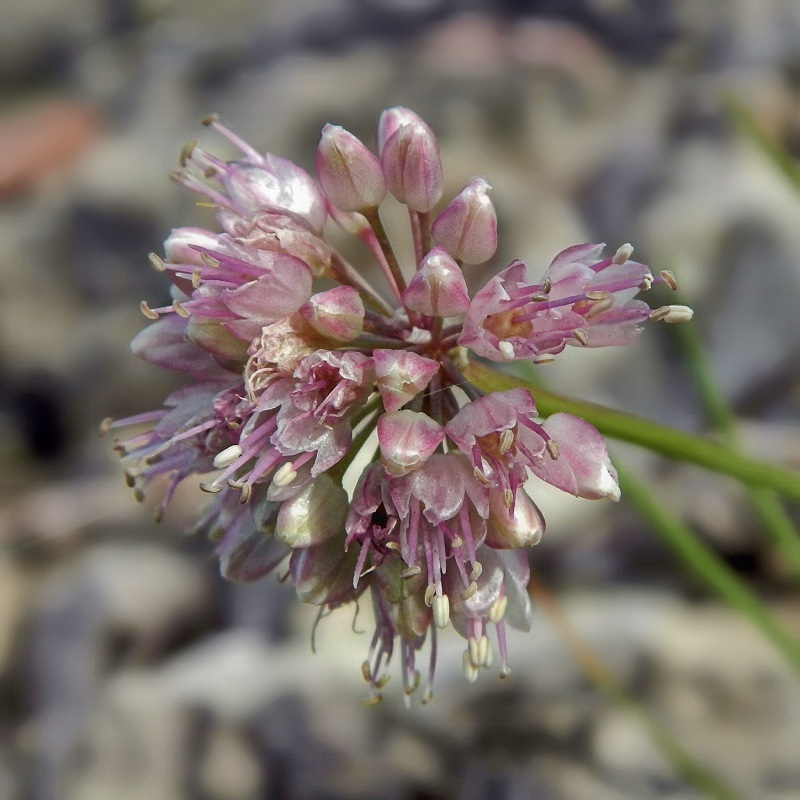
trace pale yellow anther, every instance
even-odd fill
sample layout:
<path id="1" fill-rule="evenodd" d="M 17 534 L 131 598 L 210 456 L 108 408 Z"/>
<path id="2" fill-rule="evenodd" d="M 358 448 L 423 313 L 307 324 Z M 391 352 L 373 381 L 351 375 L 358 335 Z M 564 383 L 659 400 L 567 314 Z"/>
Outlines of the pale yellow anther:
<path id="1" fill-rule="evenodd" d="M 469 600 L 477 592 L 478 588 L 477 582 L 473 580 L 461 596 L 461 600 L 465 601 Z"/>
<path id="2" fill-rule="evenodd" d="M 222 486 L 218 485 L 214 483 L 200 483 L 199 488 L 204 492 L 213 494 L 218 493 L 222 491 Z"/>
<path id="3" fill-rule="evenodd" d="M 292 483 L 297 476 L 297 474 L 294 470 L 291 462 L 286 462 L 277 470 L 273 478 L 273 484 L 278 488 L 282 488 Z"/>
<path id="4" fill-rule="evenodd" d="M 552 279 L 548 277 L 541 283 L 540 291 L 545 294 L 549 294 L 552 288 Z"/>
<path id="5" fill-rule="evenodd" d="M 241 494 L 239 500 L 240 504 L 244 505 L 248 503 L 252 494 L 252 484 L 248 483 L 244 483 L 241 488 Z"/>
<path id="6" fill-rule="evenodd" d="M 593 291 L 588 291 L 585 295 L 587 299 L 594 301 L 600 301 L 608 299 L 611 295 L 611 293 L 607 291 L 603 290 L 595 290 Z"/>
<path id="7" fill-rule="evenodd" d="M 391 677 L 389 674 L 385 674 L 375 681 L 375 688 L 379 690 L 383 688 L 389 681 Z"/>
<path id="8" fill-rule="evenodd" d="M 390 541 L 383 544 L 387 549 L 395 551 L 400 551 L 401 547 L 399 543 L 394 541 Z"/>
<path id="9" fill-rule="evenodd" d="M 533 294 L 530 299 L 534 302 L 544 302 L 548 300 L 548 294 L 544 292 L 540 291 Z"/>
<path id="10" fill-rule="evenodd" d="M 437 628 L 442 629 L 446 628 L 449 623 L 450 613 L 449 599 L 447 595 L 434 595 L 431 601 L 431 605 L 433 613 L 433 620 Z"/>
<path id="11" fill-rule="evenodd" d="M 153 268 L 157 271 L 162 272 L 166 270 L 166 266 L 164 260 L 159 256 L 155 252 L 151 252 L 148 257 L 151 264 Z"/>
<path id="12" fill-rule="evenodd" d="M 420 684 L 420 674 L 419 670 L 415 670 L 412 679 L 410 683 L 404 690 L 407 695 L 412 695 L 418 688 Z"/>
<path id="13" fill-rule="evenodd" d="M 536 356 L 531 360 L 538 365 L 543 365 L 553 363 L 556 359 L 555 355 L 551 354 L 541 354 Z"/>
<path id="14" fill-rule="evenodd" d="M 403 579 L 410 579 L 417 576 L 421 573 L 421 569 L 419 566 L 415 565 L 403 571 L 400 576 Z"/>
<path id="15" fill-rule="evenodd" d="M 193 288 L 196 289 L 200 287 L 202 280 L 202 270 L 198 267 L 193 271 L 191 280 Z"/>
<path id="16" fill-rule="evenodd" d="M 501 433 L 499 445 L 501 455 L 505 455 L 509 451 L 514 442 L 514 432 L 510 429 L 506 429 Z"/>
<path id="17" fill-rule="evenodd" d="M 242 448 L 238 445 L 231 445 L 216 455 L 213 461 L 214 468 L 218 469 L 222 469 L 228 466 L 238 459 L 242 454 Z"/>
<path id="18" fill-rule="evenodd" d="M 466 650 L 463 655 L 463 670 L 464 676 L 468 682 L 473 683 L 477 680 L 479 673 L 479 669 L 471 662 L 469 650 Z"/>
<path id="19" fill-rule="evenodd" d="M 623 264 L 629 260 L 634 250 L 633 245 L 629 243 L 625 243 L 618 248 L 615 254 L 612 258 L 612 263 L 619 265 Z"/>
<path id="20" fill-rule="evenodd" d="M 640 282 L 639 286 L 640 290 L 645 291 L 649 290 L 652 286 L 654 278 L 652 274 L 648 273 L 643 277 L 641 284 Z"/>
<path id="21" fill-rule="evenodd" d="M 187 167 L 187 161 L 191 159 L 194 149 L 197 144 L 197 139 L 192 139 L 184 145 L 181 150 L 179 156 L 179 162 L 182 167 Z"/>
<path id="22" fill-rule="evenodd" d="M 503 618 L 505 614 L 508 602 L 507 596 L 504 595 L 499 597 L 492 606 L 489 612 L 489 620 L 494 624 L 499 623 Z"/>
<path id="23" fill-rule="evenodd" d="M 424 601 L 426 606 L 430 607 L 432 603 L 432 599 L 435 593 L 435 584 L 429 584 L 426 588 L 424 596 Z"/>
<path id="24" fill-rule="evenodd" d="M 159 314 L 151 309 L 145 300 L 142 300 L 140 304 L 140 309 L 144 316 L 151 320 L 155 320 L 159 319 Z"/>
<path id="25" fill-rule="evenodd" d="M 370 683 L 372 679 L 371 671 L 369 662 L 370 661 L 366 660 L 362 662 L 361 668 L 361 672 L 365 682 Z"/>
<path id="26" fill-rule="evenodd" d="M 690 307 L 682 305 L 667 305 L 654 310 L 650 313 L 649 318 L 655 321 L 663 321 L 670 324 L 690 321 L 693 316 L 693 311 Z"/>
<path id="27" fill-rule="evenodd" d="M 200 253 L 201 260 L 210 268 L 215 268 L 219 267 L 220 262 L 207 253 Z"/>
<path id="28" fill-rule="evenodd" d="M 481 470 L 481 469 L 476 466 L 472 468 L 474 476 L 479 482 L 485 486 L 491 485 L 491 482 Z"/>
<path id="29" fill-rule="evenodd" d="M 363 702 L 367 706 L 373 706 L 377 705 L 382 702 L 382 695 L 378 693 L 372 695 Z"/>
<path id="30" fill-rule="evenodd" d="M 184 318 L 188 318 L 190 316 L 190 312 L 182 306 L 180 302 L 176 298 L 172 304 L 174 311 L 180 316 Z"/>
<path id="31" fill-rule="evenodd" d="M 673 290 L 677 290 L 677 281 L 674 274 L 669 270 L 660 270 L 660 276 L 669 287 L 669 288 Z"/>
<path id="32" fill-rule="evenodd" d="M 462 538 L 460 535 L 456 535 L 451 543 L 451 548 L 461 548 L 464 543 Z"/>
<path id="33" fill-rule="evenodd" d="M 488 667 L 491 659 L 491 646 L 488 638 L 484 633 L 478 641 L 478 647 L 477 651 L 478 659 L 478 664 L 481 666 Z"/>
<path id="34" fill-rule="evenodd" d="M 506 508 L 510 508 L 512 506 L 514 499 L 514 495 L 509 487 L 503 490 L 503 502 Z"/>
<path id="35" fill-rule="evenodd" d="M 106 436 L 110 429 L 114 421 L 112 417 L 107 417 L 102 420 L 99 426 L 98 431 L 98 436 L 102 437 Z"/>
<path id="36" fill-rule="evenodd" d="M 515 358 L 515 354 L 513 346 L 511 342 L 502 340 L 498 344 L 498 348 L 501 354 L 505 360 L 510 361 Z"/>
<path id="37" fill-rule="evenodd" d="M 477 581 L 481 574 L 483 570 L 481 562 L 475 562 L 471 571 L 471 575 L 470 576 L 472 581 Z"/>
<path id="38" fill-rule="evenodd" d="M 613 307 L 614 303 L 614 297 L 608 297 L 602 300 L 593 301 L 591 305 L 584 315 L 585 318 L 591 318 L 603 313 Z"/>
<path id="39" fill-rule="evenodd" d="M 426 706 L 432 699 L 433 694 L 431 687 L 426 687 L 421 697 L 421 703 Z"/>
<path id="40" fill-rule="evenodd" d="M 559 447 L 557 443 L 554 439 L 548 439 L 546 444 L 546 448 L 551 457 L 555 460 L 559 458 L 560 452 Z"/>
<path id="41" fill-rule="evenodd" d="M 471 664 L 476 668 L 481 666 L 480 653 L 480 643 L 478 639 L 474 637 L 470 637 L 468 640 L 468 646 L 467 651 Z"/>
<path id="42" fill-rule="evenodd" d="M 587 333 L 582 329 L 577 329 L 572 332 L 572 337 L 577 341 L 583 346 L 588 346 L 589 342 L 589 338 Z"/>
<path id="43" fill-rule="evenodd" d="M 200 124 L 206 127 L 208 127 L 212 125 L 219 120 L 219 113 L 213 112 L 201 119 Z"/>

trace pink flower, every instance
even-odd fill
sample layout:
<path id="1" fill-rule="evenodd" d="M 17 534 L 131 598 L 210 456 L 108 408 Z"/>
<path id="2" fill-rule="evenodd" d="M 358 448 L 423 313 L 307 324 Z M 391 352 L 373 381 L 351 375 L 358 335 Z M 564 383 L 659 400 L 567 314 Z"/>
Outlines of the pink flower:
<path id="1" fill-rule="evenodd" d="M 437 657 L 437 632 L 452 625 L 466 641 L 463 674 L 471 682 L 498 657 L 501 677 L 509 671 L 505 624 L 525 630 L 531 625 L 526 548 L 541 540 L 546 521 L 525 488 L 531 475 L 579 497 L 618 499 L 620 488 L 601 435 L 582 419 L 559 412 L 542 421 L 529 391 L 517 389 L 482 396 L 458 371 L 466 348 L 493 361 L 550 361 L 570 344 L 588 347 L 626 343 L 637 336 L 645 319 L 679 322 L 692 316 L 687 307 L 666 305 L 653 311 L 634 296 L 659 281 L 675 287 L 671 272 L 655 276 L 631 258 L 629 244 L 604 260 L 601 245 L 581 244 L 560 252 L 538 283 L 532 283 L 524 262 L 514 261 L 470 297 L 461 265 L 488 261 L 498 246 L 497 220 L 486 180 L 476 177 L 432 219 L 445 185 L 438 142 L 430 128 L 411 110 L 398 107 L 384 111 L 377 130 L 378 155 L 342 127 L 325 126 L 317 153 L 317 180 L 286 158 L 259 153 L 211 117 L 208 123 L 240 149 L 242 158 L 226 163 L 191 143 L 184 149 L 178 181 L 211 200 L 220 232 L 193 227 L 175 228 L 165 242 L 165 258 L 151 254 L 151 264 L 171 279 L 171 303 L 155 309 L 141 305 L 151 324 L 132 341 L 133 353 L 153 365 L 179 373 L 188 381 L 156 410 L 102 425 L 104 431 L 133 427 L 127 439 L 116 442 L 129 484 L 141 500 L 157 481 L 166 487 L 155 514 L 160 519 L 181 481 L 200 475 L 208 503 L 196 528 L 214 540 L 222 574 L 230 580 L 253 581 L 283 563 L 300 601 L 332 609 L 369 593 L 376 627 L 363 669 L 373 703 L 378 701 L 393 651 L 398 650 L 406 702 L 422 685 L 421 702 L 430 701 Z M 390 242 L 377 209 L 388 189 L 408 212 L 414 257 L 402 264 Z M 325 239 L 327 217 L 365 244 L 385 282 L 377 287 Z M 356 457 L 363 466 L 356 486 L 351 485 Z M 427 676 L 422 680 L 415 665 L 426 656 Z"/>

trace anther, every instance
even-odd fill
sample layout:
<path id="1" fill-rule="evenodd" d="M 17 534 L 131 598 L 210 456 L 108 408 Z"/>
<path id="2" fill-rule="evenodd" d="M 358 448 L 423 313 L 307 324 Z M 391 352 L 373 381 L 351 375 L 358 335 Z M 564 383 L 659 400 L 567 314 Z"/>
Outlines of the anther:
<path id="1" fill-rule="evenodd" d="M 188 318 L 190 316 L 190 312 L 185 308 L 181 304 L 176 298 L 172 303 L 172 306 L 175 312 L 180 316 L 184 318 Z"/>
<path id="2" fill-rule="evenodd" d="M 501 667 L 501 671 L 499 676 L 501 680 L 503 680 L 507 679 L 511 672 L 510 668 L 507 666 Z"/>
<path id="3" fill-rule="evenodd" d="M 473 580 L 468 587 L 465 592 L 461 596 L 462 601 L 466 601 L 476 594 L 478 587 L 477 582 Z"/>
<path id="4" fill-rule="evenodd" d="M 228 466 L 238 459 L 242 454 L 242 448 L 238 445 L 231 445 L 216 455 L 212 462 L 215 469 L 222 469 Z"/>
<path id="5" fill-rule="evenodd" d="M 291 462 L 286 462 L 277 470 L 273 478 L 273 483 L 277 488 L 282 488 L 291 484 L 297 476 L 297 474 L 294 470 Z"/>
<path id="6" fill-rule="evenodd" d="M 215 112 L 209 114 L 202 119 L 201 118 L 200 124 L 203 126 L 208 127 L 212 125 L 219 120 L 219 114 Z"/>
<path id="7" fill-rule="evenodd" d="M 240 504 L 244 505 L 248 503 L 250 499 L 252 492 L 252 484 L 248 483 L 244 483 L 241 489 Z"/>
<path id="8" fill-rule="evenodd" d="M 394 541 L 389 541 L 384 544 L 385 548 L 391 550 L 396 551 L 400 551 L 401 547 L 399 543 Z"/>
<path id="9" fill-rule="evenodd" d="M 153 513 L 153 518 L 155 523 L 158 524 L 162 522 L 164 512 L 164 508 L 161 503 L 154 508 Z"/>
<path id="10" fill-rule="evenodd" d="M 432 689 L 428 686 L 424 691 L 421 697 L 421 704 L 426 705 L 431 701 L 433 696 Z"/>
<path id="11" fill-rule="evenodd" d="M 480 643 L 478 639 L 474 637 L 470 637 L 468 640 L 468 645 L 467 652 L 469 656 L 469 660 L 474 667 L 480 667 L 481 663 L 480 656 Z"/>
<path id="12" fill-rule="evenodd" d="M 478 641 L 477 653 L 478 657 L 478 664 L 485 667 L 489 666 L 491 658 L 491 649 L 488 637 L 484 634 Z"/>
<path id="13" fill-rule="evenodd" d="M 419 670 L 415 670 L 410 683 L 404 690 L 407 696 L 412 695 L 418 688 L 420 684 L 420 674 Z"/>
<path id="14" fill-rule="evenodd" d="M 509 451 L 514 441 L 514 432 L 510 429 L 505 429 L 500 436 L 500 441 L 499 445 L 501 454 L 504 455 Z"/>
<path id="15" fill-rule="evenodd" d="M 476 581 L 482 573 L 483 568 L 481 562 L 475 562 L 472 569 L 470 577 L 472 581 Z"/>
<path id="16" fill-rule="evenodd" d="M 379 690 L 383 688 L 387 684 L 391 677 L 389 674 L 383 674 L 375 683 L 375 687 Z"/>
<path id="17" fill-rule="evenodd" d="M 159 314 L 152 310 L 144 299 L 140 304 L 140 310 L 148 319 L 155 320 L 159 319 Z"/>
<path id="18" fill-rule="evenodd" d="M 151 252 L 148 257 L 151 264 L 153 268 L 157 271 L 162 272 L 166 270 L 166 268 L 164 260 L 154 252 Z"/>
<path id="19" fill-rule="evenodd" d="M 217 542 L 221 541 L 224 537 L 226 532 L 225 528 L 221 527 L 216 527 L 211 530 L 208 535 L 208 540 L 211 542 Z"/>
<path id="20" fill-rule="evenodd" d="M 102 420 L 99 426 L 98 431 L 98 436 L 102 437 L 106 436 L 110 429 L 114 421 L 112 417 L 107 417 Z"/>
<path id="21" fill-rule="evenodd" d="M 510 508 L 513 503 L 514 499 L 514 495 L 510 488 L 505 488 L 503 492 L 503 502 L 506 508 Z"/>
<path id="22" fill-rule="evenodd" d="M 468 682 L 473 683 L 477 680 L 479 673 L 479 669 L 471 662 L 469 650 L 467 648 L 463 655 L 463 670 L 464 676 Z"/>
<path id="23" fill-rule="evenodd" d="M 548 294 L 542 291 L 538 291 L 533 294 L 530 299 L 534 302 L 544 302 L 549 299 Z"/>
<path id="24" fill-rule="evenodd" d="M 621 265 L 630 259 L 634 249 L 630 243 L 625 243 L 619 247 L 612 259 L 612 264 Z"/>
<path id="25" fill-rule="evenodd" d="M 216 484 L 212 483 L 200 483 L 199 488 L 204 492 L 213 494 L 218 493 L 222 491 L 222 487 Z"/>
<path id="26" fill-rule="evenodd" d="M 648 291 L 652 286 L 654 278 L 652 274 L 648 273 L 644 277 L 639 285 L 639 289 L 643 291 Z"/>
<path id="27" fill-rule="evenodd" d="M 481 470 L 476 466 L 473 469 L 474 477 L 482 484 L 485 486 L 491 485 L 491 482 Z"/>
<path id="28" fill-rule="evenodd" d="M 145 496 L 143 489 L 137 485 L 134 490 L 134 497 L 136 501 L 140 503 L 144 502 Z"/>
<path id="29" fill-rule="evenodd" d="M 614 298 L 610 296 L 602 300 L 593 301 L 592 304 L 584 315 L 587 319 L 603 313 L 613 307 L 614 303 Z"/>
<path id="30" fill-rule="evenodd" d="M 558 445 L 556 441 L 551 438 L 546 442 L 546 448 L 552 459 L 557 460 L 560 454 L 560 450 Z"/>
<path id="31" fill-rule="evenodd" d="M 432 604 L 432 599 L 435 593 L 435 588 L 434 584 L 429 584 L 426 588 L 424 596 L 424 601 L 426 606 L 430 607 Z"/>
<path id="32" fill-rule="evenodd" d="M 203 262 L 208 266 L 212 268 L 217 268 L 220 264 L 219 260 L 216 259 L 207 253 L 201 253 L 200 257 Z"/>
<path id="33" fill-rule="evenodd" d="M 673 290 L 677 290 L 677 282 L 674 274 L 669 270 L 660 270 L 660 276 L 669 287 L 669 288 Z"/>
<path id="34" fill-rule="evenodd" d="M 577 329 L 572 332 L 572 337 L 577 341 L 584 347 L 588 346 L 589 340 L 587 333 L 582 329 Z"/>
<path id="35" fill-rule="evenodd" d="M 417 576 L 421 573 L 421 569 L 417 564 L 403 571 L 400 576 L 403 579 L 410 579 Z"/>
<path id="36" fill-rule="evenodd" d="M 496 600 L 490 609 L 489 614 L 489 620 L 494 624 L 498 624 L 503 618 L 505 614 L 508 602 L 507 596 L 503 595 Z"/>
<path id="37" fill-rule="evenodd" d="M 202 272 L 201 268 L 197 267 L 193 272 L 191 281 L 194 289 L 196 289 L 200 287 L 202 279 Z"/>
<path id="38" fill-rule="evenodd" d="M 197 144 L 197 139 L 192 139 L 184 145 L 179 154 L 179 162 L 182 167 L 187 167 L 187 161 L 191 159 L 194 149 Z"/>
<path id="39" fill-rule="evenodd" d="M 364 701 L 366 706 L 373 706 L 377 705 L 382 702 L 382 695 L 378 693 L 372 695 Z"/>
<path id="40" fill-rule="evenodd" d="M 463 546 L 464 542 L 460 535 L 456 535 L 451 543 L 451 548 L 460 548 Z"/>
<path id="41" fill-rule="evenodd" d="M 543 294 L 550 294 L 552 287 L 552 279 L 548 277 L 541 283 L 540 290 Z"/>
<path id="42" fill-rule="evenodd" d="M 515 354 L 513 346 L 511 342 L 507 341 L 500 341 L 498 344 L 498 348 L 500 352 L 504 359 L 510 361 L 515 358 Z"/>
<path id="43" fill-rule="evenodd" d="M 600 301 L 608 299 L 611 295 L 611 293 L 607 291 L 603 290 L 599 290 L 595 291 L 589 291 L 585 293 L 585 297 L 590 300 L 595 301 Z"/>
<path id="44" fill-rule="evenodd" d="M 217 170 L 214 166 L 210 166 L 205 169 L 203 173 L 206 178 L 213 178 L 217 174 Z"/>
<path id="45" fill-rule="evenodd" d="M 127 487 L 133 489 L 136 485 L 136 479 L 134 475 L 127 469 L 124 473 L 124 477 L 125 481 Z"/>
<path id="46" fill-rule="evenodd" d="M 555 355 L 551 354 L 542 354 L 535 356 L 532 360 L 534 363 L 542 365 L 552 363 L 556 360 Z"/>
<path id="47" fill-rule="evenodd" d="M 693 316 L 693 311 L 690 307 L 681 305 L 671 305 L 667 306 L 663 306 L 651 312 L 649 318 L 655 321 L 663 321 L 667 323 L 674 323 L 685 322 L 691 320 Z"/>
<path id="48" fill-rule="evenodd" d="M 366 683 L 371 683 L 372 678 L 369 661 L 364 659 L 361 666 L 361 672 L 364 679 Z"/>
<path id="49" fill-rule="evenodd" d="M 431 601 L 431 605 L 433 613 L 433 620 L 437 628 L 442 629 L 446 628 L 449 622 L 450 614 L 449 599 L 447 595 L 434 595 Z"/>

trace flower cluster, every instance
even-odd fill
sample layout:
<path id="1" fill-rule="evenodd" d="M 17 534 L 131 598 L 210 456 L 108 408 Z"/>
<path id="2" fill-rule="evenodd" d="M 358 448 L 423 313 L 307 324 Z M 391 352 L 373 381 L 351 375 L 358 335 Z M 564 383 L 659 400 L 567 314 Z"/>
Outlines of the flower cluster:
<path id="1" fill-rule="evenodd" d="M 241 150 L 241 159 L 226 163 L 192 142 L 181 153 L 182 170 L 172 177 L 209 199 L 221 231 L 175 228 L 165 242 L 165 256 L 151 255 L 151 263 L 171 279 L 171 305 L 141 309 L 153 321 L 131 344 L 136 356 L 191 379 L 156 411 L 104 424 L 104 429 L 137 426 L 131 438 L 117 442 L 129 483 L 140 498 L 153 482 L 163 489 L 159 518 L 181 480 L 200 474 L 211 501 L 198 525 L 215 543 L 224 577 L 253 581 L 283 563 L 300 600 L 328 610 L 369 594 L 376 626 L 363 672 L 376 702 L 397 645 L 405 694 L 430 699 L 436 659 L 436 632 L 451 624 L 465 638 L 464 675 L 471 681 L 497 657 L 501 676 L 509 673 L 505 626 L 530 627 L 527 548 L 541 539 L 545 521 L 523 487 L 531 475 L 580 498 L 619 498 L 616 475 L 599 432 L 581 419 L 560 412 L 542 421 L 529 391 L 521 389 L 482 395 L 461 374 L 469 352 L 500 363 L 521 359 L 546 364 L 567 346 L 591 347 L 624 344 L 637 336 L 647 317 L 674 322 L 692 315 L 685 306 L 666 306 L 654 311 L 634 296 L 656 283 L 675 284 L 670 272 L 654 276 L 626 244 L 606 259 L 602 245 L 580 244 L 560 252 L 537 283 L 522 261 L 514 261 L 470 297 L 463 270 L 491 259 L 497 249 L 497 220 L 486 180 L 477 176 L 443 206 L 444 181 L 438 142 L 428 125 L 408 108 L 392 108 L 381 114 L 375 154 L 343 127 L 325 125 L 316 157 L 316 179 L 289 160 L 256 151 L 211 117 L 204 121 Z M 325 238 L 326 223 L 361 239 L 391 294 L 390 303 Z M 407 208 L 416 263 L 400 265 L 377 211 L 388 192 Z M 428 673 L 421 681 L 418 664 L 424 647 Z"/>

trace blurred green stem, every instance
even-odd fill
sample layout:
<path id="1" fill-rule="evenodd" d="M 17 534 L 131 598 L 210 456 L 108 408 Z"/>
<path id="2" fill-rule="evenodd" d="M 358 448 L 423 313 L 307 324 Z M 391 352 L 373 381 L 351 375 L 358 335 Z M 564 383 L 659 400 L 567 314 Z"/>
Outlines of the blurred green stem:
<path id="1" fill-rule="evenodd" d="M 676 334 L 682 347 L 697 390 L 710 422 L 725 438 L 731 447 L 738 450 L 741 446 L 735 416 L 715 382 L 711 365 L 707 358 L 696 327 L 693 323 L 676 326 Z M 782 556 L 796 577 L 800 580 L 800 539 L 793 523 L 773 491 L 762 488 L 748 487 L 747 492 L 751 503 L 766 533 L 771 537 Z"/>
<path id="2" fill-rule="evenodd" d="M 719 473 L 729 475 L 750 486 L 769 488 L 791 499 L 800 500 L 800 473 L 748 457 L 726 446 L 619 411 L 550 392 L 527 379 L 510 374 L 476 361 L 470 361 L 462 373 L 470 382 L 484 393 L 522 387 L 532 391 L 538 411 L 544 418 L 560 411 L 581 417 L 607 436 L 647 448 L 670 458 L 690 462 Z"/>
<path id="3" fill-rule="evenodd" d="M 593 651 L 580 637 L 550 591 L 533 574 L 528 587 L 538 608 L 550 618 L 570 653 L 586 675 L 596 686 L 639 719 L 658 748 L 682 777 L 693 786 L 716 800 L 743 800 L 745 799 L 694 759 L 656 718 L 621 685 Z"/>

